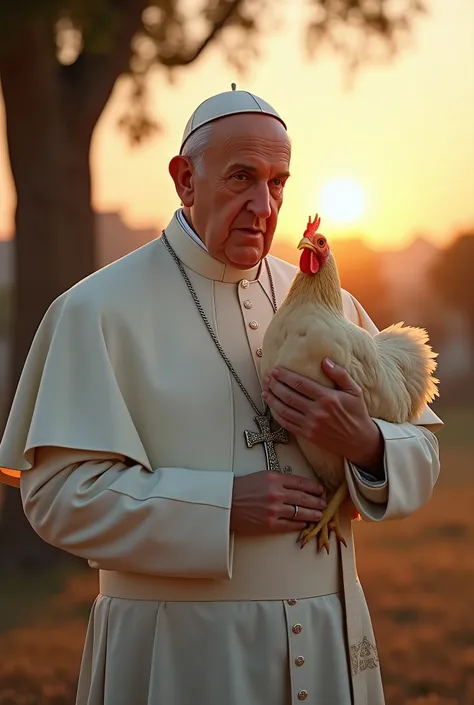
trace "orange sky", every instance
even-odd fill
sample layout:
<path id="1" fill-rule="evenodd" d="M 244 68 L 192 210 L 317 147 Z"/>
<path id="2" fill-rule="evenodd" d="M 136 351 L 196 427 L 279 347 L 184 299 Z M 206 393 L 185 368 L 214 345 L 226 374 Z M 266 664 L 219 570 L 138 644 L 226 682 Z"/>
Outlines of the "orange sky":
<path id="1" fill-rule="evenodd" d="M 273 104 L 286 120 L 293 140 L 292 174 L 280 218 L 279 233 L 296 241 L 309 213 L 321 209 L 320 192 L 326 182 L 334 177 L 350 177 L 365 191 L 366 211 L 351 227 L 354 232 L 364 233 L 373 246 L 395 248 L 405 244 L 418 234 L 429 235 L 437 244 L 447 241 L 458 228 L 474 226 L 474 3 L 463 0 L 427 0 L 431 10 L 430 16 L 419 21 L 411 46 L 392 64 L 362 69 L 351 92 L 345 89 L 340 60 L 326 51 L 313 63 L 304 62 L 301 33 L 301 3 L 288 1 L 283 34 L 270 36 L 261 45 L 262 58 L 251 69 L 246 79 L 236 77 L 225 64 L 217 69 L 218 50 L 209 51 L 194 68 L 179 72 L 176 83 L 170 86 L 158 71 L 151 81 L 151 103 L 165 130 L 142 147 L 132 149 L 115 127 L 127 94 L 123 83 L 119 84 L 97 128 L 92 151 L 94 206 L 99 210 L 120 210 L 130 226 L 164 225 L 178 203 L 167 170 L 167 163 L 176 150 L 184 124 L 192 110 L 208 95 L 228 89 L 232 79 L 241 87 L 254 91 Z M 11 233 L 14 199 L 4 140 L 4 116 L 0 110 L 0 233 Z M 323 214 L 323 231 L 329 235 L 342 231 Z"/>

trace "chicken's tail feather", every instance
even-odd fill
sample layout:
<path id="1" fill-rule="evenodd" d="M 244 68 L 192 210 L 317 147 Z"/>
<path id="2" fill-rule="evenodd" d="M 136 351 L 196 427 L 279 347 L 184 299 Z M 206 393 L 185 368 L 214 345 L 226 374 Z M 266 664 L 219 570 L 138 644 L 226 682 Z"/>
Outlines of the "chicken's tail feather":
<path id="1" fill-rule="evenodd" d="M 403 376 L 411 404 L 410 419 L 416 418 L 426 404 L 432 402 L 439 393 L 438 388 L 439 380 L 433 376 L 437 366 L 436 359 L 438 355 L 429 344 L 428 334 L 425 329 L 407 326 L 402 323 L 397 323 L 378 333 L 374 338 L 381 358 L 390 366 L 395 366 Z"/>

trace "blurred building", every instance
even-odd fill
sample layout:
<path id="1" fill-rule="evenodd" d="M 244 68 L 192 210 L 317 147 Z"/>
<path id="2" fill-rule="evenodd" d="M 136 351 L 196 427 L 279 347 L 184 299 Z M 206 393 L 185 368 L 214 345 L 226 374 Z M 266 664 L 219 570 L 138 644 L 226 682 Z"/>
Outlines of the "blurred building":
<path id="1" fill-rule="evenodd" d="M 396 320 L 403 320 L 407 323 L 414 325 L 426 325 L 426 315 L 431 295 L 431 287 L 429 281 L 429 271 L 439 256 L 439 250 L 435 245 L 420 237 L 414 240 L 405 250 L 381 253 L 379 259 L 381 275 L 386 284 L 393 314 Z"/>
<path id="2" fill-rule="evenodd" d="M 154 228 L 136 229 L 129 228 L 123 220 L 120 214 L 116 212 L 106 212 L 97 214 L 97 261 L 100 268 L 124 256 L 133 250 L 137 249 L 158 236 L 159 230 Z"/>
<path id="3" fill-rule="evenodd" d="M 98 266 L 101 267 L 125 255 L 150 241 L 158 235 L 159 230 L 155 228 L 135 229 L 128 227 L 119 213 L 114 212 L 97 213 L 97 256 Z M 13 283 L 14 273 L 14 240 L 0 240 L 0 288 Z"/>
<path id="4" fill-rule="evenodd" d="M 402 320 L 408 324 L 427 328 L 433 346 L 439 354 L 437 374 L 445 381 L 452 382 L 466 377 L 472 368 L 472 353 L 467 322 L 460 312 L 446 305 L 438 295 L 430 280 L 430 271 L 440 255 L 440 250 L 430 242 L 420 237 L 415 240 L 403 251 L 387 253 L 382 253 L 380 263 L 383 278 L 389 291 L 390 301 L 395 320 Z"/>

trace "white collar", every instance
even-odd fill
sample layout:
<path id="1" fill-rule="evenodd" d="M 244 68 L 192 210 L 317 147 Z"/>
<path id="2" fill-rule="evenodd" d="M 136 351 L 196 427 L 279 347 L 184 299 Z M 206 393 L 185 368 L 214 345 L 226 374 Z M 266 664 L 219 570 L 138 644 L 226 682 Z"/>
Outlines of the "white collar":
<path id="1" fill-rule="evenodd" d="M 182 209 L 179 209 L 176 214 L 177 219 L 182 228 L 191 238 L 207 252 L 208 251 L 205 245 L 193 229 L 189 224 L 185 217 Z"/>

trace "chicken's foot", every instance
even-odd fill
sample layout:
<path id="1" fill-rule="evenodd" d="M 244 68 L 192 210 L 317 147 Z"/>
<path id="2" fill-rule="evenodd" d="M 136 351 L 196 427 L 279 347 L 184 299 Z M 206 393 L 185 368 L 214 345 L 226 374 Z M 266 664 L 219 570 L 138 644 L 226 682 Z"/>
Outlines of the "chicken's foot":
<path id="1" fill-rule="evenodd" d="M 319 535 L 318 544 L 318 552 L 324 547 L 328 554 L 330 549 L 329 539 L 330 531 L 333 530 L 338 541 L 346 545 L 345 541 L 340 528 L 339 513 L 339 508 L 348 494 L 348 488 L 345 481 L 337 490 L 324 511 L 319 523 L 315 525 L 311 525 L 302 531 L 298 539 L 302 548 L 313 538 Z"/>

